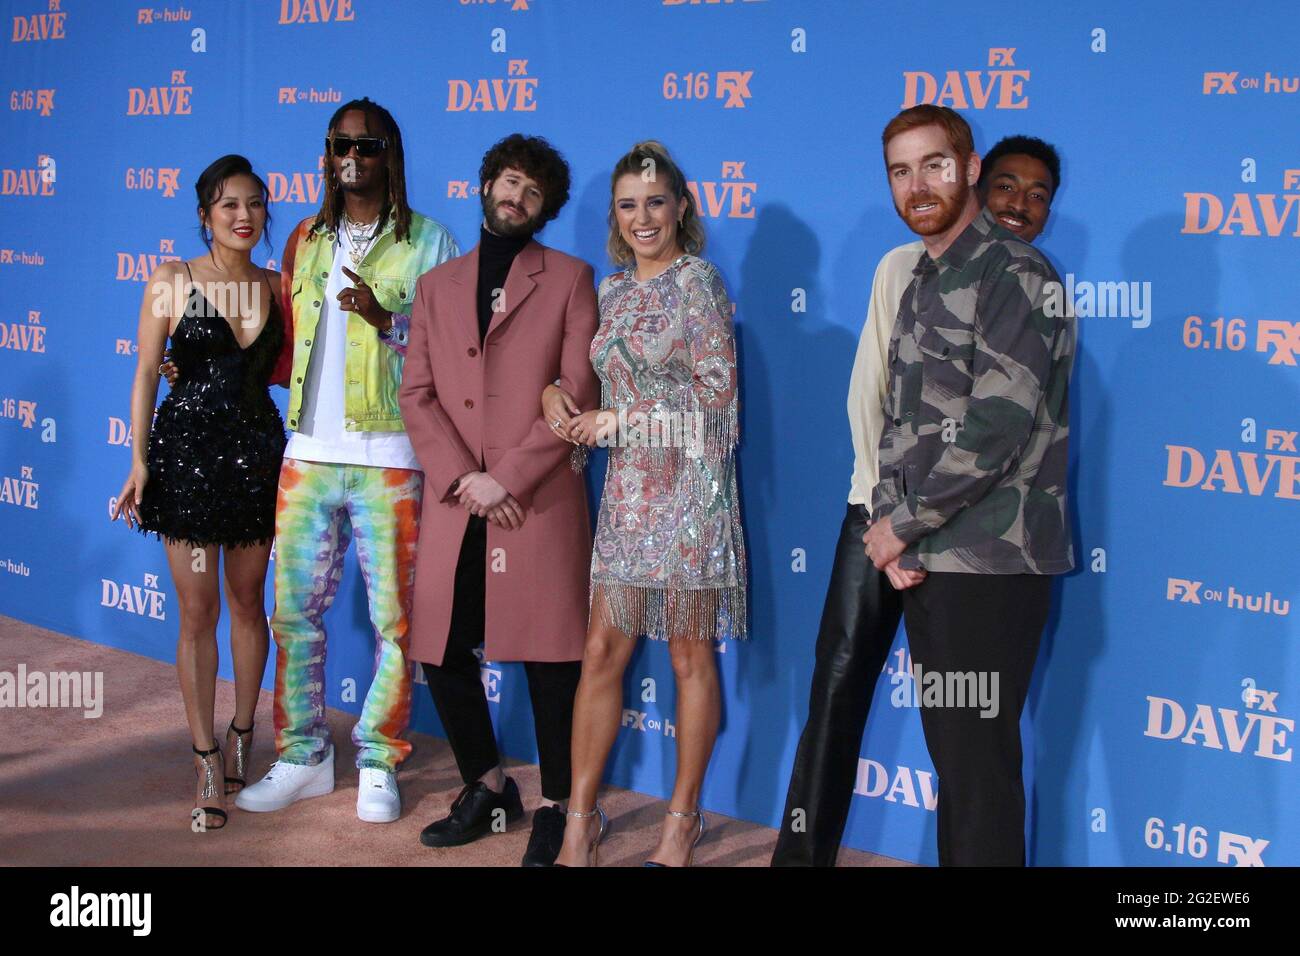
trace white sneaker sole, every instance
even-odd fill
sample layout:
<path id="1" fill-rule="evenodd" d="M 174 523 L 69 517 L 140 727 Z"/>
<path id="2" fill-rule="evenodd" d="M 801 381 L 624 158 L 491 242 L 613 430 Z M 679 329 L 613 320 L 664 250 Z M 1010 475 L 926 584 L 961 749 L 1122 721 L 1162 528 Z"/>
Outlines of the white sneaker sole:
<path id="1" fill-rule="evenodd" d="M 394 822 L 399 819 L 401 812 L 400 807 L 391 810 L 374 808 L 364 808 L 357 806 L 357 817 L 364 822 L 381 824 Z"/>
<path id="2" fill-rule="evenodd" d="M 326 795 L 334 791 L 335 786 L 333 778 L 328 778 L 312 784 L 298 791 L 287 799 L 283 798 L 272 801 L 255 797 L 249 798 L 244 797 L 247 791 L 241 791 L 236 798 L 236 805 L 239 809 L 249 812 L 271 812 L 285 808 L 301 800 Z"/>

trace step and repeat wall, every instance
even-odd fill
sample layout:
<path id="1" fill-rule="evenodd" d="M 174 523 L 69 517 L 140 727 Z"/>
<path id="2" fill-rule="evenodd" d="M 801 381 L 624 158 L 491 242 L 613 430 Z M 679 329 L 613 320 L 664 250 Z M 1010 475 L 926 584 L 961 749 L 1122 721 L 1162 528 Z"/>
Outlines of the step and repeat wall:
<path id="1" fill-rule="evenodd" d="M 604 253 L 610 167 L 639 138 L 664 140 L 689 174 L 708 232 L 708 249 L 735 301 L 743 411 L 740 490 L 751 564 L 752 641 L 717 646 L 725 714 L 702 800 L 706 809 L 776 826 L 807 704 L 817 628 L 852 466 L 845 397 L 874 267 L 885 250 L 912 238 L 891 207 L 879 132 L 900 107 L 931 101 L 956 108 L 971 122 L 981 152 L 1005 134 L 1031 133 L 1059 146 L 1063 181 L 1039 245 L 1057 266 L 1077 307 L 1080 346 L 1072 380 L 1071 501 L 1078 570 L 1061 579 L 1024 720 L 1031 862 L 1049 865 L 1300 865 L 1296 582 L 1300 516 L 1300 22 L 1281 0 L 1234 9 L 1183 3 L 1056 5 L 936 2 L 902 9 L 864 0 L 163 0 L 3 0 L 0 247 L 0 613 L 80 638 L 172 662 L 179 615 L 161 544 L 107 520 L 128 469 L 137 312 L 147 277 L 161 261 L 200 255 L 193 182 L 208 162 L 230 151 L 247 155 L 272 190 L 272 241 L 256 257 L 275 268 L 287 232 L 322 199 L 321 148 L 329 114 L 349 98 L 371 96 L 402 125 L 410 200 L 470 246 L 480 223 L 477 171 L 484 150 L 513 130 L 544 135 L 568 156 L 575 181 L 569 204 L 538 238 L 610 272 Z M 844 843 L 905 860 L 934 863 L 937 780 L 922 737 L 903 632 L 877 685 Z M 644 644 L 631 663 L 609 782 L 663 797 L 672 788 L 675 692 L 666 646 Z M 329 623 L 328 704 L 355 712 L 370 679 L 374 640 L 352 555 Z M 508 755 L 536 760 L 523 669 L 484 661 L 482 678 Z M 140 706 L 134 687 L 106 673 L 103 710 Z M 415 686 L 414 728 L 442 733 L 425 687 Z M 232 676 L 224 618 L 221 675 Z M 589 480 L 599 495 L 603 457 Z M 24 663 L 0 653 L 6 672 Z"/>

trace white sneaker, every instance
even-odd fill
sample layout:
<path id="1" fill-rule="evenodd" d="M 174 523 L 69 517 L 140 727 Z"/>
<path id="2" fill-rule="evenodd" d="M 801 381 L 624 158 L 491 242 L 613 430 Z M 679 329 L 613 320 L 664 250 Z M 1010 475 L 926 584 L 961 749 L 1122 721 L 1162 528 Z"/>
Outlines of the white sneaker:
<path id="1" fill-rule="evenodd" d="M 331 793 L 334 788 L 334 751 L 332 745 L 323 760 L 314 766 L 308 766 L 277 761 L 260 781 L 241 790 L 236 797 L 236 806 L 243 810 L 253 812 L 268 812 L 282 809 L 299 800 Z"/>
<path id="2" fill-rule="evenodd" d="M 360 771 L 360 777 L 357 800 L 357 815 L 363 822 L 386 823 L 396 821 L 402 811 L 395 773 L 364 766 Z"/>

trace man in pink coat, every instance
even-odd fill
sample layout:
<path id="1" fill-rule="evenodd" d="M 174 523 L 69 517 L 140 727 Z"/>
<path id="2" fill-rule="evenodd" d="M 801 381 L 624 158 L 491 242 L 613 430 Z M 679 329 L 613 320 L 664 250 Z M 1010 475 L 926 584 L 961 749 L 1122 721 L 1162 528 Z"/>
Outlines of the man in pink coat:
<path id="1" fill-rule="evenodd" d="M 543 387 L 558 380 L 584 409 L 596 408 L 599 390 L 588 353 L 598 322 L 592 267 L 531 238 L 569 199 L 568 163 L 543 139 L 513 134 L 489 149 L 479 170 L 484 220 L 479 243 L 472 251 L 425 273 L 417 282 L 404 375 L 398 395 L 403 418 L 426 478 L 415 581 L 410 658 L 423 663 L 428 685 L 465 784 L 446 817 L 427 826 L 420 836 L 426 846 L 445 847 L 468 844 L 524 814 L 518 788 L 502 771 L 475 650 L 482 643 L 487 661 L 524 661 L 536 728 L 544 804 L 536 813 L 524 866 L 552 865 L 564 831 L 563 803 L 569 795 L 572 710 L 587 626 L 591 535 L 585 484 L 569 464 L 572 446 L 555 435 L 539 412 Z"/>

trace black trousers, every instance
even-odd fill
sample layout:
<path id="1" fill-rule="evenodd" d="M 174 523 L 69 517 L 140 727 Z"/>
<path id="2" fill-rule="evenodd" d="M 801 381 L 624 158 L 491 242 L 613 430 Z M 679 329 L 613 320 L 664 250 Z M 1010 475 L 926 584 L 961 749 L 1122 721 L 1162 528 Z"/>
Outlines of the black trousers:
<path id="1" fill-rule="evenodd" d="M 876 683 L 895 636 L 902 611 L 901 595 L 866 557 L 862 539 L 870 523 L 865 506 L 849 504 L 841 529 L 820 625 L 807 720 L 798 745 L 777 843 L 771 862 L 773 866 L 834 866 L 853 793 L 863 733 Z"/>
<path id="2" fill-rule="evenodd" d="M 927 747 L 940 782 L 937 811 L 939 864 L 1023 866 L 1025 861 L 1024 820 L 1025 816 L 1020 719 L 1051 602 L 1051 576 L 931 572 L 922 584 L 902 592 L 905 622 L 914 666 L 931 672 L 997 674 L 997 716 L 983 716 L 980 706 L 953 706 L 951 698 L 941 707 L 922 706 L 920 712 Z"/>
<path id="3" fill-rule="evenodd" d="M 448 643 L 442 665 L 423 664 L 426 680 L 464 782 L 470 785 L 501 762 L 482 682 L 480 664 L 473 651 L 485 641 L 486 519 L 471 515 L 462 543 L 455 574 L 455 587 Z M 581 661 L 564 662 L 524 662 L 536 729 L 543 798 L 558 802 L 568 798 L 571 782 L 570 748 L 574 699 L 581 672 Z"/>

